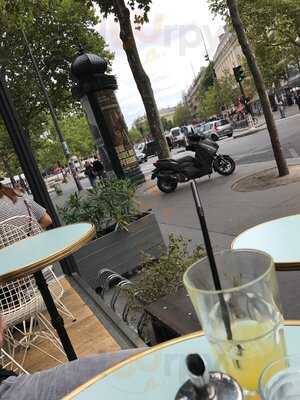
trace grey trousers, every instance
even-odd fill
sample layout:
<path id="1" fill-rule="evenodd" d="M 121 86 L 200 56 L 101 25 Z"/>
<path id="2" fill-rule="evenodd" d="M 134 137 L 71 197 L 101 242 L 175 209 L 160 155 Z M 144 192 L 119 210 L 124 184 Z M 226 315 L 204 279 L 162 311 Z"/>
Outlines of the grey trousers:
<path id="1" fill-rule="evenodd" d="M 108 353 L 84 358 L 61 365 L 55 368 L 43 371 L 30 375 L 24 375 L 17 377 L 9 377 L 0 384 L 0 400 L 60 400 L 74 389 L 98 374 L 115 364 L 131 356 L 131 355 L 146 349 L 136 349 L 134 350 L 125 350 L 114 353 Z"/>

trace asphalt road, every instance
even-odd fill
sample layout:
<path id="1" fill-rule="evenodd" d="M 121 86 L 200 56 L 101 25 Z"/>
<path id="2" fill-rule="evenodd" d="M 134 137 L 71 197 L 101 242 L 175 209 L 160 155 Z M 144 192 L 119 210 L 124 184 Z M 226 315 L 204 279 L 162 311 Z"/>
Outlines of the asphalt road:
<path id="1" fill-rule="evenodd" d="M 247 136 L 234 139 L 232 138 L 226 138 L 219 141 L 220 149 L 220 153 L 228 154 L 232 156 L 238 164 L 251 164 L 264 161 L 270 161 L 274 159 L 271 144 L 267 130 L 265 129 L 254 134 Z M 283 147 L 284 153 L 287 158 L 296 158 L 300 157 L 300 113 L 281 120 L 277 120 L 276 123 L 277 124 L 281 143 Z M 51 196 L 55 203 L 60 206 L 64 204 L 69 195 L 76 189 L 71 177 L 70 181 L 67 185 L 63 185 L 63 196 L 58 196 L 53 192 Z M 157 159 L 157 157 L 150 157 L 146 163 L 141 164 L 141 168 L 146 177 L 149 178 L 153 169 L 153 164 Z M 171 156 L 175 159 L 189 154 L 194 156 L 194 153 L 185 151 L 183 147 L 180 149 L 174 149 Z M 90 186 L 88 178 L 81 181 L 85 189 Z"/>
<path id="2" fill-rule="evenodd" d="M 220 149 L 220 153 L 228 154 L 232 156 L 238 164 L 251 164 L 266 161 L 270 161 L 274 159 L 271 143 L 267 129 L 265 129 L 251 135 L 234 139 L 235 138 L 226 138 L 219 141 Z M 300 157 L 300 113 L 281 120 L 277 120 L 276 124 L 278 128 L 280 140 L 283 148 L 284 154 L 287 158 L 296 158 Z M 142 170 L 147 177 L 153 169 L 153 164 L 157 158 L 152 156 L 148 161 L 148 162 L 141 165 Z M 177 158 L 189 154 L 193 155 L 193 153 L 187 152 L 183 152 L 183 149 L 176 149 L 172 151 L 172 158 Z"/>

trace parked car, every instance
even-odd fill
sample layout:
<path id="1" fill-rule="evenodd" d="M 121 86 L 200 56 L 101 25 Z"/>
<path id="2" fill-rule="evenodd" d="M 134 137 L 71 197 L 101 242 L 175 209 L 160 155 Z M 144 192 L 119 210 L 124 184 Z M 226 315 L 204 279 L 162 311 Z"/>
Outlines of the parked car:
<path id="1" fill-rule="evenodd" d="M 194 129 L 193 125 L 186 125 L 188 126 L 183 126 L 180 128 L 182 133 L 187 137 L 189 135 L 194 134 Z"/>
<path id="2" fill-rule="evenodd" d="M 204 129 L 205 125 L 205 123 L 200 123 L 202 124 L 198 124 L 194 126 L 194 130 L 195 134 L 199 135 L 203 134 Z"/>
<path id="3" fill-rule="evenodd" d="M 136 152 L 141 153 L 142 153 L 147 157 L 153 156 L 157 155 L 157 145 L 155 141 L 150 141 L 146 142 L 140 143 L 134 146 Z"/>
<path id="4" fill-rule="evenodd" d="M 228 137 L 232 137 L 233 133 L 233 128 L 231 124 L 228 120 L 224 119 L 220 119 L 220 120 L 213 121 L 206 123 L 203 130 L 203 134 L 207 137 L 215 141 L 219 140 L 221 138 L 226 136 Z"/>
<path id="5" fill-rule="evenodd" d="M 170 134 L 171 134 L 173 139 L 173 143 L 174 147 L 186 146 L 187 143 L 185 134 L 183 133 L 179 127 L 175 127 L 170 130 Z"/>
<path id="6" fill-rule="evenodd" d="M 135 152 L 137 159 L 139 163 L 140 164 L 144 162 L 147 162 L 148 159 L 145 153 L 137 149 L 135 149 Z"/>

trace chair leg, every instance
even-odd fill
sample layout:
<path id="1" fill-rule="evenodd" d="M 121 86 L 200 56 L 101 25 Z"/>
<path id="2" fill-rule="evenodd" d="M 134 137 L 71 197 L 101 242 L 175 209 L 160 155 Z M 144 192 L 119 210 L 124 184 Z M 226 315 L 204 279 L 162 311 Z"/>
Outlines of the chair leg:
<path id="1" fill-rule="evenodd" d="M 51 324 L 45 316 L 40 312 L 32 316 L 29 321 L 24 321 L 20 324 L 21 327 L 14 326 L 6 329 L 5 338 L 6 351 L 10 356 L 13 359 L 23 368 L 30 348 L 33 348 L 46 355 L 61 364 L 65 362 L 65 352 Z M 46 351 L 40 342 L 45 340 L 50 341 L 52 345 L 62 353 L 64 357 L 64 359 L 60 359 Z M 20 336 L 20 338 L 16 338 L 16 336 Z"/>
<path id="2" fill-rule="evenodd" d="M 68 318 L 70 318 L 74 323 L 76 320 L 76 319 L 72 312 L 68 309 L 60 299 L 56 298 L 54 298 L 54 301 L 59 312 Z"/>
<path id="3" fill-rule="evenodd" d="M 23 366 L 16 361 L 12 356 L 3 349 L 1 349 L 1 364 L 3 368 L 8 368 L 15 372 L 18 372 L 24 374 L 29 374 L 23 367 Z M 4 360 L 7 359 L 7 361 Z"/>

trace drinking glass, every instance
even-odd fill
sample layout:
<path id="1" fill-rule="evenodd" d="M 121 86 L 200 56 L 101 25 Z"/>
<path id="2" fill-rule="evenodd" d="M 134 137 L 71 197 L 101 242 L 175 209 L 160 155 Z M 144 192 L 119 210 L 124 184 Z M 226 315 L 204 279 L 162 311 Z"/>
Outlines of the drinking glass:
<path id="1" fill-rule="evenodd" d="M 285 346 L 283 330 L 283 323 L 273 260 L 270 256 L 265 253 L 251 250 L 227 250 L 215 255 L 219 278 L 222 290 L 216 290 L 208 258 L 204 258 L 191 266 L 184 274 L 184 282 L 200 322 L 209 342 L 220 369 L 235 378 L 243 388 L 246 395 L 257 395 L 259 377 L 264 368 L 273 361 L 285 356 Z"/>
<path id="2" fill-rule="evenodd" d="M 262 400 L 294 400 L 300 398 L 300 356 L 290 356 L 276 361 L 269 365 L 263 372 L 260 378 L 259 387 Z"/>

